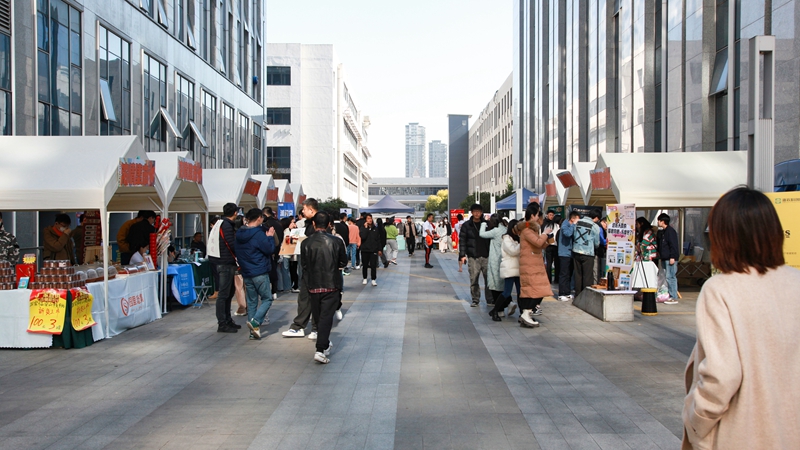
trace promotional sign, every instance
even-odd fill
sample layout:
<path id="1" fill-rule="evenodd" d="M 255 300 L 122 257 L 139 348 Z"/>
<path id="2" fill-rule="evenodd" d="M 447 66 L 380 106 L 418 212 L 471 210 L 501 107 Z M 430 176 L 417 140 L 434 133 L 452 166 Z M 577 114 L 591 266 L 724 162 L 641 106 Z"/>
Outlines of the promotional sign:
<path id="1" fill-rule="evenodd" d="M 569 218 L 565 215 L 566 207 L 564 206 L 559 205 L 557 206 L 551 206 L 546 209 L 547 213 L 551 212 L 552 211 L 556 216 L 560 216 L 563 218 Z"/>
<path id="2" fill-rule="evenodd" d="M 202 183 L 202 166 L 199 162 L 195 162 L 187 158 L 178 158 L 178 172 L 177 179 L 184 181 L 198 183 Z"/>
<path id="3" fill-rule="evenodd" d="M 635 253 L 635 230 L 636 210 L 634 204 L 616 204 L 607 206 L 608 225 L 606 234 L 608 243 L 606 261 L 607 267 L 612 271 L 617 282 L 618 289 L 623 290 L 631 289 L 631 275 Z M 602 278 L 606 274 L 599 274 Z"/>
<path id="4" fill-rule="evenodd" d="M 800 269 L 800 227 L 797 226 L 800 222 L 800 192 L 775 192 L 766 194 L 772 201 L 781 222 L 784 232 L 784 255 L 786 264 L 798 269 Z"/>
<path id="5" fill-rule="evenodd" d="M 83 289 L 71 289 L 72 299 L 71 322 L 73 328 L 77 331 L 81 331 L 93 326 L 96 324 L 92 316 L 93 296 L 87 291 Z"/>
<path id="6" fill-rule="evenodd" d="M 289 217 L 290 218 L 296 215 L 295 203 L 279 202 L 277 206 L 278 210 L 278 220 Z"/>
<path id="7" fill-rule="evenodd" d="M 246 181 L 244 190 L 244 194 L 247 194 L 256 197 L 258 196 L 261 184 L 261 182 L 257 180 L 251 178 Z"/>
<path id="8" fill-rule="evenodd" d="M 67 290 L 44 289 L 46 290 L 33 290 L 30 297 L 29 310 L 29 323 L 27 331 L 32 333 L 53 334 L 61 334 L 64 327 L 67 303 Z"/>
<path id="9" fill-rule="evenodd" d="M 458 222 L 457 216 L 460 214 L 463 216 L 464 212 L 464 210 L 460 209 L 452 209 L 454 210 L 450 210 L 450 216 L 451 226 L 454 227 Z"/>
<path id="10" fill-rule="evenodd" d="M 118 181 L 120 186 L 134 187 L 147 186 L 154 186 L 156 178 L 155 167 L 155 161 L 127 158 L 121 158 L 118 170 Z"/>
<path id="11" fill-rule="evenodd" d="M 340 214 L 343 213 L 347 214 L 348 217 L 352 217 L 353 216 L 353 212 L 352 208 L 340 208 Z"/>
<path id="12" fill-rule="evenodd" d="M 575 211 L 579 213 L 581 218 L 586 217 L 593 210 L 597 211 L 602 215 L 602 208 L 598 206 L 578 205 L 569 205 L 569 212 Z M 564 216 L 562 217 L 568 218 L 568 216 Z"/>

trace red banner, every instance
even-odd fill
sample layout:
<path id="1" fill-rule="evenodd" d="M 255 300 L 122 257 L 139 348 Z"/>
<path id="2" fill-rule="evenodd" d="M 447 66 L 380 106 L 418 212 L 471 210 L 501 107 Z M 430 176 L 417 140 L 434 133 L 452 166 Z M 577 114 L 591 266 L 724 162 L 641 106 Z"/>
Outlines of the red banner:
<path id="1" fill-rule="evenodd" d="M 561 182 L 563 187 L 568 188 L 579 185 L 578 184 L 573 175 L 569 172 L 564 172 L 557 174 L 557 176 Z"/>
<path id="2" fill-rule="evenodd" d="M 457 217 L 460 213 L 463 217 L 464 211 L 465 210 L 457 209 L 452 209 L 454 210 L 450 210 L 450 214 L 451 226 L 454 228 L 458 221 Z"/>
<path id="3" fill-rule="evenodd" d="M 298 203 L 302 204 L 307 198 L 307 196 L 305 195 L 301 195 L 298 200 Z"/>
<path id="4" fill-rule="evenodd" d="M 194 162 L 185 158 L 179 158 L 178 163 L 178 173 L 177 177 L 179 180 L 201 184 L 202 182 L 202 165 L 198 162 Z"/>
<path id="5" fill-rule="evenodd" d="M 118 173 L 119 186 L 133 187 L 154 186 L 156 178 L 155 167 L 155 161 L 146 161 L 121 158 Z"/>
<path id="6" fill-rule="evenodd" d="M 284 195 L 284 200 L 282 201 L 289 203 L 294 203 L 294 198 L 293 193 L 289 192 L 285 192 Z"/>
<path id="7" fill-rule="evenodd" d="M 557 197 L 557 189 L 555 185 L 555 181 L 547 183 L 546 182 L 545 187 L 546 193 L 548 197 Z"/>
<path id="8" fill-rule="evenodd" d="M 607 190 L 611 189 L 611 180 L 610 167 L 598 169 L 590 172 L 590 177 L 593 189 L 600 190 Z"/>
<path id="9" fill-rule="evenodd" d="M 266 200 L 269 201 L 274 202 L 278 202 L 278 188 L 274 188 L 270 189 L 267 189 L 267 196 Z"/>
<path id="10" fill-rule="evenodd" d="M 252 179 L 248 179 L 244 189 L 244 193 L 252 196 L 257 197 L 260 189 L 261 183 L 260 181 L 250 178 Z"/>

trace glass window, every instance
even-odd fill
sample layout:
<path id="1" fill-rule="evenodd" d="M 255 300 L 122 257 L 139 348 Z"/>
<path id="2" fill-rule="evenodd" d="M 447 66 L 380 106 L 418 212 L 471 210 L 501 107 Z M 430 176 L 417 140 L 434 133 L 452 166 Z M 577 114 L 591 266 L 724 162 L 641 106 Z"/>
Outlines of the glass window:
<path id="1" fill-rule="evenodd" d="M 217 105 L 216 98 L 207 92 L 202 90 L 203 103 L 201 129 L 205 137 L 208 144 L 208 148 L 202 148 L 202 167 L 211 169 L 216 168 L 217 134 Z"/>
<path id="2" fill-rule="evenodd" d="M 727 47 L 717 52 L 711 86 L 711 96 L 727 90 L 728 72 L 728 50 Z"/>
<path id="3" fill-rule="evenodd" d="M 264 161 L 262 153 L 262 127 L 258 124 L 254 122 L 253 124 L 252 151 L 252 159 L 251 170 L 256 174 L 262 174 L 264 171 Z"/>
<path id="4" fill-rule="evenodd" d="M 291 85 L 291 67 L 271 66 L 267 66 L 267 85 Z"/>
<path id="5" fill-rule="evenodd" d="M 267 168 L 267 173 L 272 175 L 274 179 L 285 179 L 291 181 L 291 147 L 267 147 L 267 154 L 266 158 Z"/>
<path id="6" fill-rule="evenodd" d="M 130 78 L 130 44 L 105 27 L 99 26 L 99 49 L 98 60 L 100 67 L 100 79 L 105 82 L 100 85 L 100 99 L 111 103 L 106 105 L 113 114 L 101 114 L 100 135 L 131 135 L 130 99 L 131 95 Z M 107 86 L 109 92 L 104 92 L 103 84 Z"/>
<path id="7" fill-rule="evenodd" d="M 222 152 L 221 156 L 222 168 L 234 168 L 234 143 L 235 121 L 235 112 L 233 107 L 223 103 L 222 108 Z"/>
<path id="8" fill-rule="evenodd" d="M 267 124 L 280 125 L 291 125 L 291 108 L 267 108 Z"/>
<path id="9" fill-rule="evenodd" d="M 148 55 L 144 53 L 143 64 L 143 122 L 145 139 L 144 144 L 145 150 L 150 152 L 167 151 L 167 130 L 163 123 L 160 112 L 162 107 L 167 108 L 167 70 L 165 65 Z"/>
<path id="10" fill-rule="evenodd" d="M 37 62 L 38 97 L 40 105 L 37 109 L 40 135 L 82 135 L 82 101 L 81 97 L 82 73 L 81 42 L 81 21 L 80 12 L 60 0 L 38 0 L 37 5 L 37 44 L 39 48 Z"/>
<path id="11" fill-rule="evenodd" d="M 358 178 L 358 169 L 356 165 L 346 156 L 344 158 L 344 165 L 343 169 L 345 174 L 355 180 L 359 179 Z"/>
<path id="12" fill-rule="evenodd" d="M 4 33 L 0 33 L 0 135 L 11 135 L 12 126 L 11 117 L 12 119 L 11 98 L 12 87 L 11 76 L 11 36 Z"/>
<path id="13" fill-rule="evenodd" d="M 181 149 L 193 152 L 194 149 L 190 143 L 191 139 L 186 139 L 189 135 L 189 121 L 194 121 L 195 118 L 194 113 L 195 98 L 194 94 L 195 84 L 179 74 L 176 77 L 176 101 L 177 123 L 179 131 L 181 132 L 182 138 L 177 139 L 177 147 Z"/>
<path id="14" fill-rule="evenodd" d="M 248 142 L 248 138 L 250 134 L 249 127 L 249 118 L 243 114 L 239 114 L 239 138 L 237 151 L 238 155 L 238 168 L 245 168 L 249 167 L 250 157 L 250 148 Z"/>

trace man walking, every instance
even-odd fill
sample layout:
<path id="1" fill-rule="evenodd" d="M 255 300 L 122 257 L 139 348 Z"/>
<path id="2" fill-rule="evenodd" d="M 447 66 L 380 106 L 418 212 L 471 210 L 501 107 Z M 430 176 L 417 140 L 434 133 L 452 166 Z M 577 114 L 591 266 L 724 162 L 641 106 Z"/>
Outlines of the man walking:
<path id="1" fill-rule="evenodd" d="M 344 243 L 346 250 L 349 246 L 350 240 L 350 231 L 347 222 L 348 217 L 346 213 L 340 213 L 338 221 L 334 222 L 334 226 L 335 234 L 341 237 Z M 346 267 L 342 275 L 348 275 L 351 273 Z"/>
<path id="2" fill-rule="evenodd" d="M 483 210 L 481 204 L 473 204 L 470 209 L 471 219 L 461 225 L 459 237 L 459 259 L 461 263 L 468 263 L 468 269 L 471 286 L 472 307 L 477 307 L 480 303 L 480 285 L 479 278 L 482 273 L 485 289 L 485 296 L 487 305 L 493 305 L 492 297 L 488 289 L 487 278 L 490 241 L 479 236 L 480 232 L 481 224 L 485 222 L 483 219 Z"/>
<path id="3" fill-rule="evenodd" d="M 373 222 L 373 218 L 371 214 L 367 214 L 365 218 L 365 222 L 360 231 L 362 268 L 363 278 L 362 285 L 367 285 L 368 268 L 371 270 L 372 286 L 377 286 L 377 269 L 378 257 L 382 250 L 380 232 Z"/>
<path id="4" fill-rule="evenodd" d="M 552 285 L 552 283 L 558 280 L 558 273 L 553 274 L 553 268 L 559 265 L 557 261 L 559 252 L 558 247 L 558 242 L 555 240 L 547 246 L 545 250 L 545 267 L 548 279 Z M 559 225 L 554 221 L 555 215 L 553 210 L 547 212 L 546 217 L 542 226 L 542 234 L 556 234 L 559 230 Z"/>
<path id="5" fill-rule="evenodd" d="M 424 267 L 429 269 L 434 267 L 430 263 L 430 256 L 432 251 L 434 236 L 435 235 L 433 222 L 434 218 L 434 213 L 427 213 L 426 220 L 423 224 L 423 237 L 424 241 L 423 243 L 425 250 L 425 263 Z M 430 236 L 430 244 L 428 244 L 429 238 Z"/>
<path id="6" fill-rule="evenodd" d="M 231 316 L 231 303 L 234 293 L 234 279 L 236 275 L 238 265 L 235 254 L 235 230 L 233 221 L 236 217 L 238 210 L 237 204 L 228 203 L 223 206 L 223 217 L 218 222 L 219 226 L 213 228 L 209 239 L 208 252 L 210 262 L 215 265 L 219 278 L 219 293 L 216 302 L 216 316 L 218 323 L 218 332 L 227 333 L 235 333 L 242 327 L 235 323 Z M 218 245 L 212 245 L 212 238 Z"/>
<path id="7" fill-rule="evenodd" d="M 398 252 L 398 245 L 397 240 L 399 233 L 397 228 L 394 222 L 394 218 L 389 218 L 385 226 L 386 232 L 386 247 L 384 251 L 387 256 L 388 262 L 392 264 L 397 265 L 396 259 Z"/>
<path id="8" fill-rule="evenodd" d="M 415 225 L 412 216 L 408 215 L 406 221 L 404 235 L 406 241 L 406 245 L 409 255 L 409 257 L 413 256 L 415 248 L 417 234 Z"/>
<path id="9" fill-rule="evenodd" d="M 572 298 L 571 289 L 571 282 L 573 271 L 573 262 L 572 255 L 573 239 L 575 228 L 575 224 L 580 220 L 580 215 L 576 210 L 569 213 L 569 220 L 563 222 L 560 229 L 557 234 L 558 245 L 559 269 L 558 280 L 559 278 L 559 295 L 558 300 L 563 301 L 568 301 Z"/>
<path id="10" fill-rule="evenodd" d="M 678 304 L 677 280 L 676 276 L 677 270 L 677 262 L 680 257 L 680 251 L 676 229 L 670 226 L 671 217 L 665 213 L 661 213 L 658 217 L 658 227 L 663 231 L 661 239 L 659 243 L 659 255 L 662 266 L 666 273 L 666 280 L 670 298 L 663 303 L 668 304 Z"/>
<path id="11" fill-rule="evenodd" d="M 303 337 L 305 334 L 305 329 L 311 317 L 311 306 L 309 302 L 309 295 L 306 280 L 309 275 L 300 264 L 300 292 L 297 299 L 298 305 L 298 312 L 289 329 L 281 334 L 285 337 Z M 308 238 L 314 234 L 315 228 L 313 218 L 317 213 L 319 208 L 317 199 L 309 198 L 303 202 L 302 214 L 305 219 L 305 236 Z M 316 320 L 312 320 L 312 332 L 308 335 L 308 339 L 313 340 L 317 340 L 317 329 L 318 325 Z M 301 259 L 302 257 L 302 246 L 301 244 Z"/>
<path id="12" fill-rule="evenodd" d="M 239 256 L 238 261 L 240 265 L 246 292 L 247 310 L 248 320 L 247 325 L 250 330 L 250 339 L 261 339 L 260 328 L 272 304 L 273 299 L 270 287 L 270 274 L 276 247 L 274 238 L 276 231 L 273 227 L 265 231 L 262 227 L 264 220 L 264 213 L 256 207 L 249 210 L 245 216 L 245 224 L 236 233 L 236 251 Z M 262 302 L 259 307 L 259 296 Z"/>
<path id="13" fill-rule="evenodd" d="M 274 232 L 275 245 L 276 249 L 271 256 L 271 261 L 269 277 L 272 288 L 273 301 L 277 299 L 278 285 L 278 262 L 280 250 L 284 236 L 284 230 L 279 220 L 275 216 L 275 214 L 271 207 L 265 207 L 263 210 L 264 219 L 263 220 L 262 227 L 266 233 L 271 228 Z"/>
<path id="14" fill-rule="evenodd" d="M 595 210 L 591 210 L 587 216 L 576 222 L 573 237 L 573 243 L 572 250 L 574 262 L 575 278 L 575 294 L 576 298 L 584 288 L 591 286 L 594 282 L 595 248 L 600 245 L 600 233 L 598 225 L 595 223 L 599 218 L 599 213 Z"/>
<path id="15" fill-rule="evenodd" d="M 327 229 L 330 224 L 330 217 L 327 213 L 321 212 L 314 215 L 313 226 L 316 231 L 313 235 L 301 243 L 301 264 L 304 275 L 308 273 L 306 283 L 314 321 L 318 323 L 318 335 L 314 360 L 325 365 L 330 361 L 329 357 L 333 347 L 329 339 L 335 312 L 339 303 L 340 293 L 343 286 L 340 272 L 347 264 L 347 257 L 342 240 L 335 237 L 328 233 Z"/>
<path id="16" fill-rule="evenodd" d="M 349 218 L 347 222 L 349 233 L 349 243 L 347 247 L 347 254 L 351 263 L 350 270 L 358 270 L 357 263 L 357 254 L 361 245 L 360 236 L 360 231 L 353 218 Z"/>

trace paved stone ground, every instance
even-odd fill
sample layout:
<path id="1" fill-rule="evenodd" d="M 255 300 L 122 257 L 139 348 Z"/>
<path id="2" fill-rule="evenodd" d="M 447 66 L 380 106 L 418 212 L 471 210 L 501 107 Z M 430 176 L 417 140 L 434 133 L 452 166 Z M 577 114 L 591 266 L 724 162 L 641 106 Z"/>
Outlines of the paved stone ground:
<path id="1" fill-rule="evenodd" d="M 296 312 L 295 295 L 284 293 L 272 307 L 267 338 L 249 342 L 246 333 L 216 334 L 213 307 L 169 313 L 163 319 L 81 350 L 0 350 L 0 448 L 70 448 L 381 449 L 447 448 L 604 449 L 672 449 L 680 447 L 683 367 L 694 342 L 694 293 L 686 292 L 680 305 L 660 305 L 658 317 L 636 316 L 634 323 L 603 323 L 566 303 L 545 299 L 539 329 L 519 328 L 516 315 L 499 323 L 490 321 L 485 306 L 470 308 L 467 270 L 459 274 L 455 255 L 434 253 L 434 269 L 424 269 L 420 251 L 411 259 L 401 252 L 398 266 L 378 270 L 378 287 L 362 286 L 360 273 L 345 278 L 345 317 L 333 330 L 334 351 L 329 365 L 313 363 L 314 343 L 304 338 L 281 337 Z"/>

